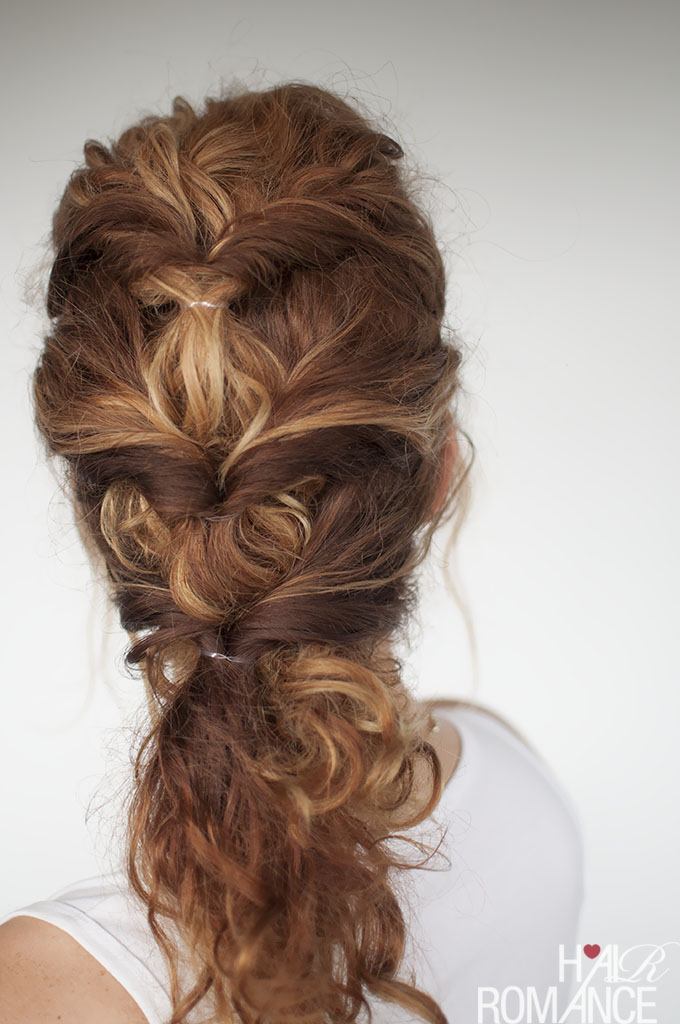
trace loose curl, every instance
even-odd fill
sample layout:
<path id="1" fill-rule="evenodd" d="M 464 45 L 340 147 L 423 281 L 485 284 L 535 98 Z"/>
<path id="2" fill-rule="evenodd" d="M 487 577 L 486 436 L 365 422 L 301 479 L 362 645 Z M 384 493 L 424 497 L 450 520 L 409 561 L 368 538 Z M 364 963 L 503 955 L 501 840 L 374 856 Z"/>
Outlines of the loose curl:
<path id="1" fill-rule="evenodd" d="M 61 456 L 81 528 L 107 570 L 112 596 L 131 641 L 126 661 L 142 670 L 150 695 L 149 728 L 137 753 L 127 815 L 127 873 L 170 968 L 173 1010 L 170 1024 L 181 1024 L 209 993 L 214 1021 L 276 1024 L 356 1021 L 369 992 L 438 1024 L 447 1021 L 436 1001 L 397 973 L 405 953 L 406 926 L 393 871 L 418 866 L 395 856 L 394 811 L 408 806 L 418 763 L 427 763 L 431 790 L 426 804 L 399 826 L 406 830 L 430 816 L 442 794 L 442 768 L 434 748 L 421 737 L 426 711 L 407 711 L 400 663 L 384 651 L 416 606 L 415 572 L 468 472 L 456 474 L 433 512 L 459 381 L 460 349 L 442 334 L 446 275 L 430 221 L 414 201 L 399 145 L 333 92 L 295 81 L 262 91 L 227 91 L 197 111 L 178 97 L 169 116 L 146 116 L 108 146 L 89 140 L 53 217 L 54 258 L 46 294 L 50 328 L 33 378 L 36 421 L 50 454 Z M 188 952 L 193 985 L 180 984 L 182 952 Z"/>

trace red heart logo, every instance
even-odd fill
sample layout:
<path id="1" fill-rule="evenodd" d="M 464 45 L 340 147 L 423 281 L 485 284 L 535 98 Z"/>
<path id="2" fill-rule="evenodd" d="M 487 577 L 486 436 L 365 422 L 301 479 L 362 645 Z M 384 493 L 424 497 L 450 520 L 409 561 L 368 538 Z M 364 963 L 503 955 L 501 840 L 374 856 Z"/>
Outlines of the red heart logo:
<path id="1" fill-rule="evenodd" d="M 586 944 L 583 948 L 583 952 L 588 958 L 592 959 L 598 956 L 602 948 L 597 944 Z"/>

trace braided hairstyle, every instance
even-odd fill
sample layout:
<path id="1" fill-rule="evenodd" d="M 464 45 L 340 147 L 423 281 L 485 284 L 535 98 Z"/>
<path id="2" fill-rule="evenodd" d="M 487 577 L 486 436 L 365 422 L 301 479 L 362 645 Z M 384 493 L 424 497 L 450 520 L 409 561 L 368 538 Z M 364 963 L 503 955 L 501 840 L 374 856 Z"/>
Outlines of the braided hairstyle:
<path id="1" fill-rule="evenodd" d="M 431 224 L 412 197 L 400 145 L 337 94 L 297 80 L 260 91 L 228 89 L 196 110 L 179 96 L 169 116 L 145 116 L 108 146 L 89 139 L 53 216 L 53 259 L 46 298 L 49 327 L 33 378 L 36 421 L 49 454 L 59 456 L 82 531 L 106 569 L 110 593 L 131 640 L 126 659 L 145 679 L 151 712 L 138 750 L 126 813 L 126 871 L 170 968 L 174 1024 L 181 1024 L 209 995 L 213 1020 L 263 1024 L 354 1022 L 371 994 L 439 1024 L 447 1021 L 436 1001 L 400 974 L 407 931 L 393 872 L 413 866 L 392 849 L 394 812 L 409 802 L 418 763 L 426 764 L 432 791 L 425 805 L 402 821 L 405 830 L 430 816 L 442 793 L 442 769 L 434 747 L 421 737 L 425 711 L 407 703 L 400 664 L 386 646 L 408 622 L 416 601 L 414 575 L 466 474 L 454 473 L 442 500 L 436 503 L 459 383 L 460 349 L 442 336 L 446 276 Z M 181 984 L 182 955 L 189 955 L 191 985 Z"/>

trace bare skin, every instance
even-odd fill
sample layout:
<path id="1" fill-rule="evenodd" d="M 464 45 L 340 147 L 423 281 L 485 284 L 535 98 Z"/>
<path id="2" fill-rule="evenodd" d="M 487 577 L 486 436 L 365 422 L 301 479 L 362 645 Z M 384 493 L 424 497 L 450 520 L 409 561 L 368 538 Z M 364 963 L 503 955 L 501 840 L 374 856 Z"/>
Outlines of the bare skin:
<path id="1" fill-rule="evenodd" d="M 458 729 L 445 715 L 437 715 L 434 702 L 424 702 L 431 711 L 431 721 L 438 727 L 432 731 L 431 725 L 426 724 L 420 735 L 434 747 L 440 762 L 442 774 L 442 794 L 455 772 L 461 757 L 462 743 Z M 423 761 L 416 768 L 411 796 L 404 808 L 400 809 L 399 820 L 403 822 L 405 811 L 410 815 L 425 804 L 430 794 L 432 785 L 430 772 Z"/>
<path id="2" fill-rule="evenodd" d="M 0 926 L 0 1024 L 46 1024 L 59 1021 L 69 1024 L 148 1024 L 148 1020 L 126 989 L 88 952 L 71 935 L 54 925 L 28 916 L 17 916 Z"/>

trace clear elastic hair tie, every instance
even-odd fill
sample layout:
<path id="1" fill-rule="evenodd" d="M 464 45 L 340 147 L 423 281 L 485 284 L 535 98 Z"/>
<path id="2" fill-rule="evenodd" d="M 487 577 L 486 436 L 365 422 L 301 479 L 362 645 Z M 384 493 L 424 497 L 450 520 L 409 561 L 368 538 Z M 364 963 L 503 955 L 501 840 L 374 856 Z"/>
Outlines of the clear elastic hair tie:
<path id="1" fill-rule="evenodd" d="M 245 659 L 237 656 L 224 654 L 217 652 L 209 651 L 201 649 L 200 654 L 213 658 L 223 660 L 228 660 L 233 662 L 242 663 Z"/>
<path id="2" fill-rule="evenodd" d="M 205 300 L 193 300 L 186 304 L 190 307 L 198 306 L 202 306 L 212 308 L 220 308 L 221 304 L 217 303 L 213 303 Z"/>

